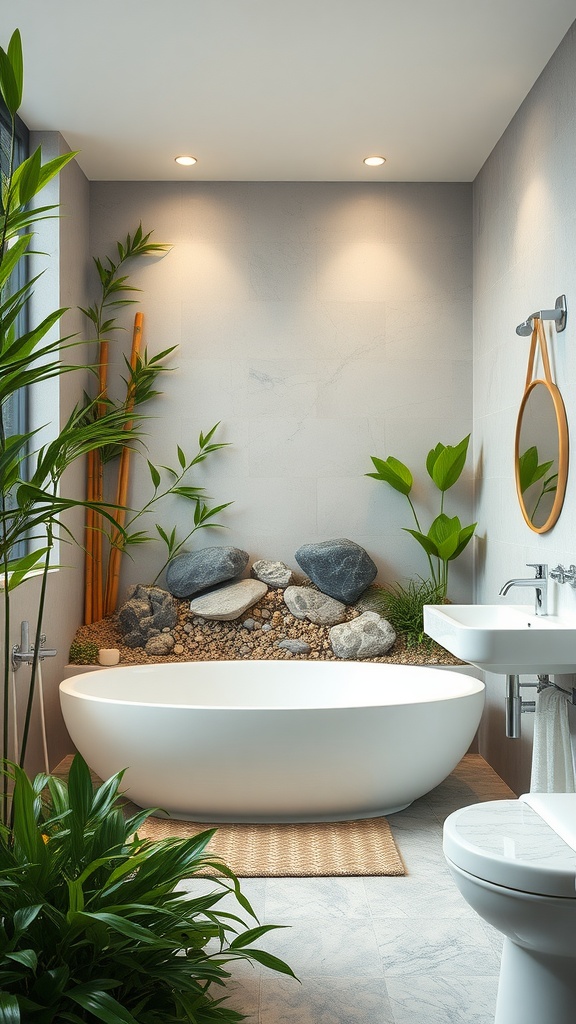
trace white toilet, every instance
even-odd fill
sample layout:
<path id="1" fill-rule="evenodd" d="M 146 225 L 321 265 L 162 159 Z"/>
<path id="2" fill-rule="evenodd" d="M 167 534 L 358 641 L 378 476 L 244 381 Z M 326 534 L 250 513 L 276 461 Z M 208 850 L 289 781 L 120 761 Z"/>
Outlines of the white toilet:
<path id="1" fill-rule="evenodd" d="M 576 1020 L 576 794 L 534 794 L 523 795 L 519 799 L 488 802 L 462 808 L 448 816 L 444 826 L 444 852 L 453 877 L 463 896 L 477 913 L 505 935 L 500 974 L 495 1024 L 573 1024 Z"/>

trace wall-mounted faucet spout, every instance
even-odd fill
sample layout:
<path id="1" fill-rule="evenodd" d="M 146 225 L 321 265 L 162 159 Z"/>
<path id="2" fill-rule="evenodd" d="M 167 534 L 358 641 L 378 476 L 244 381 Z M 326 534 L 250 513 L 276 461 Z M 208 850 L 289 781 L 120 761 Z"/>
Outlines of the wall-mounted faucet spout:
<path id="1" fill-rule="evenodd" d="M 511 579 L 504 584 L 499 592 L 499 596 L 505 596 L 512 587 L 527 587 L 534 588 L 535 592 L 535 615 L 544 615 L 548 614 L 547 603 L 548 578 L 547 565 L 542 563 L 526 563 L 536 569 L 536 574 L 534 578 L 527 578 Z"/>

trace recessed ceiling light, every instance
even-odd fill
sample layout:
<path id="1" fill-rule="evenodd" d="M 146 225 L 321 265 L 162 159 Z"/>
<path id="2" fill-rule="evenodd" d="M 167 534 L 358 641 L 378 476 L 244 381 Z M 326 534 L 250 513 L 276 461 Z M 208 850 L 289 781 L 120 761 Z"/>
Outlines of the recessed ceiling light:
<path id="1" fill-rule="evenodd" d="M 363 159 L 364 164 L 368 166 L 381 166 L 386 162 L 386 158 L 379 156 L 370 156 Z"/>
<path id="2" fill-rule="evenodd" d="M 195 157 L 188 155 L 180 155 L 175 158 L 175 162 L 183 166 L 191 166 L 197 163 L 197 159 Z"/>

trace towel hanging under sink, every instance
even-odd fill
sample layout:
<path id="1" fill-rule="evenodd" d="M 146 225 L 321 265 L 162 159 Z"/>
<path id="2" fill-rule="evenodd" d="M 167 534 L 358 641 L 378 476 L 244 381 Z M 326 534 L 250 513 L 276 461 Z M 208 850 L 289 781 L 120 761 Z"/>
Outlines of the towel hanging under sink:
<path id="1" fill-rule="evenodd" d="M 537 694 L 534 727 L 534 739 L 531 780 L 530 788 L 531 792 L 557 792 L 572 793 L 576 792 L 576 783 L 574 763 L 574 747 L 576 737 L 570 735 L 569 704 L 565 694 L 551 685 L 547 687 Z"/>

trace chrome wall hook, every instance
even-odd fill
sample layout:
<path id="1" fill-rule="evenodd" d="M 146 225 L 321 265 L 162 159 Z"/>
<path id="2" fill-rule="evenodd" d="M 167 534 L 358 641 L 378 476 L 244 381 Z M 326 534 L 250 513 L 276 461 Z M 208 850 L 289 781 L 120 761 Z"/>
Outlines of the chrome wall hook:
<path id="1" fill-rule="evenodd" d="M 516 327 L 516 333 L 520 336 L 527 336 L 531 335 L 534 325 L 533 323 L 534 319 L 549 320 L 555 321 L 555 328 L 558 333 L 563 332 L 566 326 L 567 312 L 566 295 L 561 295 L 556 300 L 554 309 L 542 309 L 533 313 L 522 323 Z"/>

